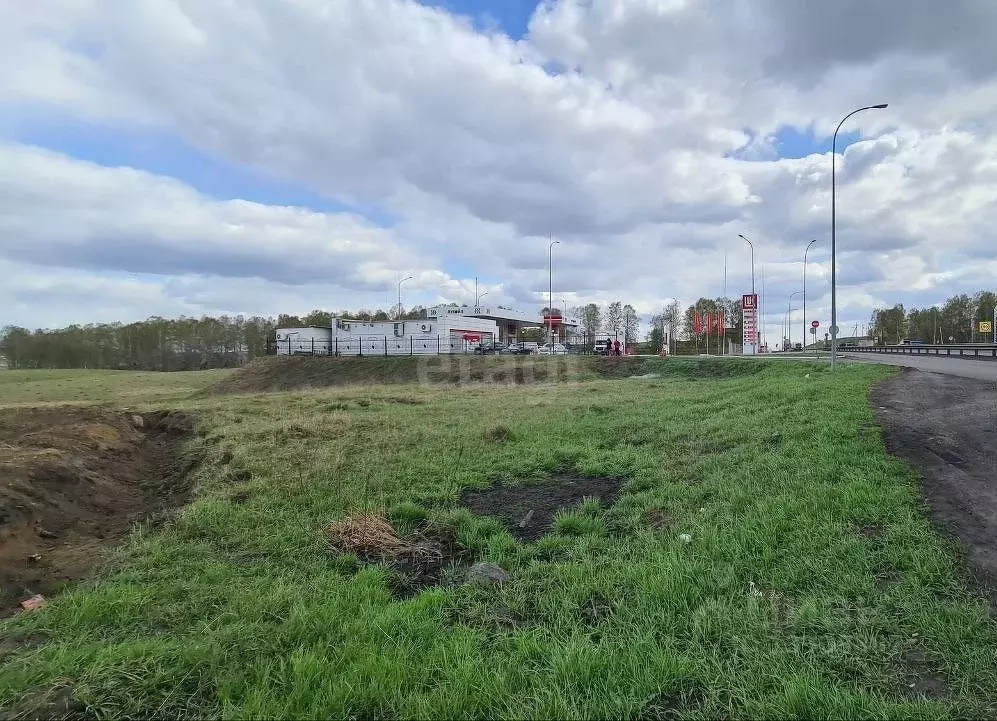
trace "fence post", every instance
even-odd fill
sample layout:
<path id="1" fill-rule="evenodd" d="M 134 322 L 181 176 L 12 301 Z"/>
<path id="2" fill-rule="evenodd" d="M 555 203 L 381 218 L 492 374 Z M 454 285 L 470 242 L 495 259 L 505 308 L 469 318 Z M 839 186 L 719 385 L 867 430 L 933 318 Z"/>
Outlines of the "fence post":
<path id="1" fill-rule="evenodd" d="M 414 336 L 410 336 L 410 356 L 414 355 L 413 354 L 414 348 L 413 342 L 414 344 Z"/>
<path id="2" fill-rule="evenodd" d="M 437 353 L 438 355 L 441 354 L 441 338 L 438 334 L 438 346 Z"/>
<path id="3" fill-rule="evenodd" d="M 362 357 L 362 342 L 363 344 L 362 336 L 357 337 L 359 341 L 358 348 L 358 357 Z"/>
<path id="4" fill-rule="evenodd" d="M 388 354 L 387 341 L 387 336 L 385 335 L 383 339 L 384 341 L 384 355 L 386 358 Z"/>

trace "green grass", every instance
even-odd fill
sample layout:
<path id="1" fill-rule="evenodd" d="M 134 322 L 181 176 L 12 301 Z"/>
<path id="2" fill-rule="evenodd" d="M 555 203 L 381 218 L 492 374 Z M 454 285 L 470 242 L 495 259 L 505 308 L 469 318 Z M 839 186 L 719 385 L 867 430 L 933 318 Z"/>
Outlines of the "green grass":
<path id="1" fill-rule="evenodd" d="M 947 718 L 994 715 L 996 628 L 985 603 L 966 589 L 955 553 L 926 520 L 913 473 L 886 455 L 867 400 L 870 387 L 891 372 L 880 367 L 847 366 L 833 376 L 826 368 L 793 363 L 730 366 L 667 361 L 653 366 L 666 376 L 649 380 L 601 380 L 511 388 L 374 387 L 178 401 L 160 386 L 147 396 L 200 414 L 200 498 L 165 529 L 140 528 L 93 583 L 64 595 L 42 612 L 2 622 L 0 634 L 42 641 L 16 653 L 0 642 L 0 705 L 36 714 L 42 697 L 64 683 L 100 717 L 428 718 L 718 718 L 808 717 Z M 401 530 L 425 524 L 451 529 L 483 559 L 501 564 L 514 578 L 500 588 L 459 585 L 432 588 L 402 602 L 392 599 L 390 572 L 331 553 L 321 531 L 329 522 L 368 509 L 384 511 Z M 518 544 L 498 525 L 455 506 L 461 488 L 529 480 L 564 471 L 629 478 L 616 505 L 604 510 L 591 500 L 557 517 L 557 532 L 534 544 Z M 909 671 L 929 670 L 946 681 L 937 699 L 923 698 L 908 686 Z M 235 457 L 226 469 L 213 462 L 228 449 Z"/>
<path id="2" fill-rule="evenodd" d="M 191 372 L 163 373 L 134 371 L 88 370 L 1 370 L 0 375 L 0 407 L 19 406 L 38 406 L 50 404 L 102 404 L 129 405 L 133 403 L 168 402 L 186 397 L 195 391 L 220 381 L 233 371 L 227 370 L 215 370 Z"/>

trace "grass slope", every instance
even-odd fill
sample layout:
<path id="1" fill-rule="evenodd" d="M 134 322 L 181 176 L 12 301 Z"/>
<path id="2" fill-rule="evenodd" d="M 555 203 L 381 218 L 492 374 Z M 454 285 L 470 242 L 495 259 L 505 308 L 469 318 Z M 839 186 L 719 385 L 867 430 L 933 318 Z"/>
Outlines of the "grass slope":
<path id="1" fill-rule="evenodd" d="M 220 381 L 233 371 L 223 370 L 167 373 L 132 371 L 98 370 L 0 370 L 0 406 L 37 406 L 60 403 L 79 404 L 93 404 L 112 403 L 126 406 L 132 403 L 169 402 L 187 397 L 193 392 Z"/>
<path id="2" fill-rule="evenodd" d="M 867 401 L 870 386 L 890 372 L 880 367 L 846 367 L 833 377 L 826 369 L 790 363 L 730 366 L 667 361 L 653 366 L 667 376 L 649 380 L 604 380 L 507 388 L 380 387 L 330 389 L 268 396 L 200 398 L 179 405 L 200 415 L 200 441 L 210 461 L 200 471 L 201 498 L 164 529 L 141 528 L 92 585 L 67 593 L 45 610 L 0 624 L 0 707 L 30 715 L 49 712 L 70 695 L 103 717 L 694 718 L 828 717 L 947 718 L 993 715 L 997 686 L 993 654 L 997 631 L 985 604 L 966 590 L 953 552 L 925 520 L 914 474 L 886 454 Z M 389 571 L 332 553 L 321 531 L 329 523 L 356 512 L 386 510 L 403 533 L 423 522 L 452 531 L 481 557 L 508 568 L 514 579 L 498 589 L 450 584 L 395 601 Z M 461 488 L 531 481 L 562 471 L 629 478 L 615 507 L 598 511 L 588 504 L 558 521 L 559 531 L 533 544 L 519 544 L 496 522 L 455 507 Z"/>

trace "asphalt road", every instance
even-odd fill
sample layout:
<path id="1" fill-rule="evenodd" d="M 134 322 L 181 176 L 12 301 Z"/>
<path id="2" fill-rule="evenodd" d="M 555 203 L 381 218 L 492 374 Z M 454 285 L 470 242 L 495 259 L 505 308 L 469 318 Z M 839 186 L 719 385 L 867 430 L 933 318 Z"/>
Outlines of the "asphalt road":
<path id="1" fill-rule="evenodd" d="M 914 368 L 925 372 L 938 373 L 990 382 L 997 383 L 997 362 L 990 360 L 975 360 L 955 358 L 909 355 L 903 355 L 868 353 L 843 354 L 851 361 L 855 361 L 886 364 Z"/>

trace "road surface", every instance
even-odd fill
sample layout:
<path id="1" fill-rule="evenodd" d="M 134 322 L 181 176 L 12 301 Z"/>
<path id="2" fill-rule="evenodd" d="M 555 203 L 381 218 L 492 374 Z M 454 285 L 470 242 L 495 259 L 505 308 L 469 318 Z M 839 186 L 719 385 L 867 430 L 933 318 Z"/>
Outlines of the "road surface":
<path id="1" fill-rule="evenodd" d="M 993 383 L 997 383 L 997 362 L 990 360 L 971 360 L 967 358 L 954 358 L 928 356 L 868 353 L 841 353 L 850 361 L 856 361 L 885 364 L 914 368 L 925 372 L 942 374 L 961 377 Z"/>

